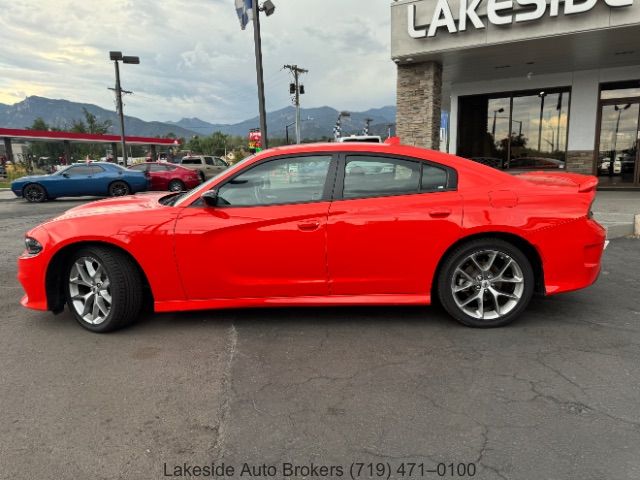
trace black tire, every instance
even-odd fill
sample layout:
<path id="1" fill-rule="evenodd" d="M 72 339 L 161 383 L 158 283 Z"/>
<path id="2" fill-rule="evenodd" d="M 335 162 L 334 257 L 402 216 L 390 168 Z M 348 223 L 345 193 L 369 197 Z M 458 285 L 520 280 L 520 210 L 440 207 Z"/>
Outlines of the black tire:
<path id="1" fill-rule="evenodd" d="M 105 333 L 122 328 L 134 322 L 139 316 L 143 303 L 142 281 L 138 268 L 127 255 L 117 250 L 107 247 L 93 246 L 80 249 L 71 256 L 66 266 L 64 281 L 68 308 L 76 320 L 83 328 L 96 333 Z M 74 274 L 74 265 L 78 262 L 82 263 L 82 259 L 89 259 L 101 265 L 106 276 L 109 281 L 110 310 L 103 320 L 98 324 L 92 323 L 81 315 L 74 304 L 71 279 Z M 75 288 L 86 288 L 82 293 L 88 292 L 92 288 L 83 286 Z"/>
<path id="2" fill-rule="evenodd" d="M 109 187 L 109 195 L 113 197 L 121 196 L 125 196 L 130 194 L 130 187 L 126 182 L 122 181 L 116 181 L 111 183 Z"/>
<path id="3" fill-rule="evenodd" d="M 47 200 L 48 195 L 45 188 L 39 184 L 33 183 L 25 186 L 22 193 L 23 197 L 30 203 L 41 203 Z"/>
<path id="4" fill-rule="evenodd" d="M 522 252 L 511 243 L 495 238 L 488 238 L 470 241 L 458 247 L 448 255 L 441 266 L 437 281 L 437 294 L 442 305 L 449 314 L 464 325 L 477 328 L 491 328 L 504 326 L 514 321 L 527 307 L 534 292 L 535 275 L 530 262 Z M 489 270 L 477 276 L 459 271 L 458 266 L 463 270 L 473 263 L 465 263 L 472 255 L 477 256 L 480 262 L 485 258 L 484 267 L 490 265 Z M 475 295 L 477 300 L 471 300 L 470 305 L 476 305 L 476 316 L 482 311 L 482 319 L 468 313 L 458 303 L 462 304 Z M 503 275 L 497 276 L 493 266 L 497 264 L 495 269 L 500 270 L 509 264 L 505 269 L 520 272 L 516 275 L 502 270 Z M 494 307 L 494 313 L 485 313 L 485 302 Z M 454 288 L 460 288 L 470 285 L 459 292 L 454 294 Z M 499 282 L 497 278 L 504 278 L 506 282 Z M 499 298 L 506 300 L 501 306 Z M 467 296 L 461 299 L 454 295 Z M 491 261 L 493 251 L 497 253 Z M 506 296 L 501 292 L 506 288 Z M 498 314 L 496 318 L 491 317 Z M 498 296 L 494 295 L 498 291 Z"/>
<path id="5" fill-rule="evenodd" d="M 168 190 L 172 192 L 176 192 L 185 191 L 186 189 L 185 185 L 182 181 L 178 179 L 174 179 L 169 182 L 168 186 Z"/>
<path id="6" fill-rule="evenodd" d="M 206 179 L 205 174 L 201 171 L 198 172 L 198 173 L 201 183 L 204 182 L 205 182 Z"/>

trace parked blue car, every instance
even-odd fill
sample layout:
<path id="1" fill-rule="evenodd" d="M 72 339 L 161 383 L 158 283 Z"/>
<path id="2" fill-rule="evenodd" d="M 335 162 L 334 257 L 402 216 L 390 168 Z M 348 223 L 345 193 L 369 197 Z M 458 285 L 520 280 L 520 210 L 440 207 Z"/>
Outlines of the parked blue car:
<path id="1" fill-rule="evenodd" d="M 144 173 L 126 169 L 116 164 L 104 162 L 90 162 L 92 163 L 75 164 L 65 168 L 53 174 L 28 176 L 17 179 L 11 183 L 11 189 L 16 196 L 23 197 L 30 202 L 41 202 L 59 197 L 82 196 L 121 196 L 148 190 L 149 184 L 149 179 Z"/>

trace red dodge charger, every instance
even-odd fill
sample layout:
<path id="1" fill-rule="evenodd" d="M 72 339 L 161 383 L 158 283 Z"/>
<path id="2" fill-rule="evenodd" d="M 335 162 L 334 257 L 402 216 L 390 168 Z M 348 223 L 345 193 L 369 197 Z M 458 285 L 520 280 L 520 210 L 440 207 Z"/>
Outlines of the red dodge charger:
<path id="1" fill-rule="evenodd" d="M 140 171 L 146 174 L 150 179 L 150 190 L 159 191 L 167 191 L 178 192 L 192 189 L 201 183 L 197 172 L 188 169 L 180 166 L 164 162 L 145 162 L 130 167 L 130 170 Z"/>
<path id="2" fill-rule="evenodd" d="M 316 144 L 272 149 L 248 158 L 187 193 L 152 193 L 99 201 L 76 207 L 26 233 L 26 250 L 19 260 L 19 279 L 26 293 L 21 304 L 32 309 L 61 312 L 66 304 L 81 326 L 97 333 L 113 330 L 134 321 L 147 301 L 159 312 L 236 307 L 356 305 L 429 305 L 436 297 L 448 312 L 461 323 L 474 327 L 495 327 L 508 324 L 523 312 L 534 293 L 552 295 L 587 287 L 597 280 L 606 232 L 591 216 L 597 178 L 569 173 L 529 173 L 515 176 L 451 155 L 392 143 L 382 144 Z"/>

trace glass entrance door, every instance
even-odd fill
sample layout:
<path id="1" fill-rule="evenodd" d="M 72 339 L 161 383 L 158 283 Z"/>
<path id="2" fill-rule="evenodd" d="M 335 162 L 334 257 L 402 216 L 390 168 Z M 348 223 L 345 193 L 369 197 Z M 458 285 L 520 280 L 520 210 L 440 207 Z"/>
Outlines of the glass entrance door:
<path id="1" fill-rule="evenodd" d="M 639 186 L 639 154 L 638 150 L 640 117 L 640 102 L 634 101 L 629 102 L 623 101 L 607 101 L 602 103 L 601 108 L 600 132 L 598 154 L 596 166 L 601 187 L 614 186 Z"/>

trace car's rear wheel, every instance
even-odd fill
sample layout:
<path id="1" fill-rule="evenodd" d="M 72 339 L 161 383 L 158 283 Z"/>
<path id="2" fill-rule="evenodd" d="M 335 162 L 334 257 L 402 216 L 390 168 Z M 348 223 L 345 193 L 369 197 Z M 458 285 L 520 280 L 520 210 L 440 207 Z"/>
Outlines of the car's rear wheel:
<path id="1" fill-rule="evenodd" d="M 443 306 L 456 320 L 469 327 L 487 328 L 503 326 L 512 322 L 522 313 L 529 303 L 533 294 L 535 278 L 531 264 L 525 255 L 515 246 L 500 239 L 479 239 L 462 245 L 449 255 L 442 266 L 438 280 L 438 296 Z"/>
<path id="2" fill-rule="evenodd" d="M 67 304 L 71 312 L 80 325 L 93 332 L 102 333 L 121 328 L 133 322 L 140 313 L 143 300 L 140 275 L 136 266 L 131 259 L 124 254 L 115 250 L 103 247 L 88 247 L 80 250 L 70 257 L 67 267 L 66 284 Z"/>
<path id="3" fill-rule="evenodd" d="M 120 181 L 114 181 L 109 187 L 109 192 L 110 196 L 115 196 L 113 197 L 121 196 L 125 196 L 129 194 L 130 190 L 129 186 L 126 182 Z"/>
<path id="4" fill-rule="evenodd" d="M 169 191 L 174 192 L 178 192 L 186 190 L 185 185 L 181 180 L 175 179 L 169 183 L 168 187 Z"/>
<path id="5" fill-rule="evenodd" d="M 30 184 L 23 188 L 23 196 L 28 202 L 35 203 L 39 203 L 44 202 L 47 198 L 47 193 L 45 189 L 42 185 L 36 184 Z"/>

